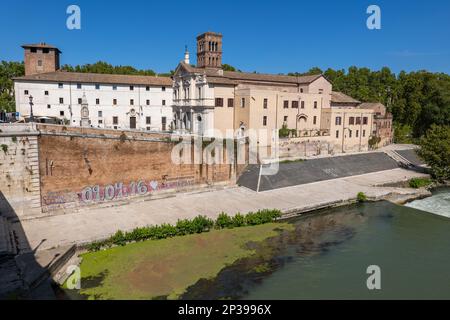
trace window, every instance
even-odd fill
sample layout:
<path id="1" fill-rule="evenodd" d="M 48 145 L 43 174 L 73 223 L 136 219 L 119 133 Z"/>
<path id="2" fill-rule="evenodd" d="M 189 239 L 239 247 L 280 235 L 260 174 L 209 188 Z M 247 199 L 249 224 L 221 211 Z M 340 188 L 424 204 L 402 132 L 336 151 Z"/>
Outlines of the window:
<path id="1" fill-rule="evenodd" d="M 117 105 L 117 99 L 113 99 L 113 105 Z"/>
<path id="2" fill-rule="evenodd" d="M 150 87 L 148 86 L 146 86 L 146 91 L 150 91 Z"/>
<path id="3" fill-rule="evenodd" d="M 63 83 L 58 83 L 58 88 L 61 88 L 59 89 L 63 88 Z"/>
<path id="4" fill-rule="evenodd" d="M 353 117 L 349 117 L 349 125 L 354 125 L 355 122 L 355 118 Z"/>
<path id="5" fill-rule="evenodd" d="M 266 109 L 268 108 L 268 100 L 266 97 L 263 101 L 263 108 Z"/>
<path id="6" fill-rule="evenodd" d="M 96 104 L 99 105 L 100 104 L 100 100 L 98 97 L 96 100 Z"/>
<path id="7" fill-rule="evenodd" d="M 342 123 L 342 119 L 339 115 L 337 118 L 336 116 L 335 123 L 337 125 L 341 125 Z"/>
<path id="8" fill-rule="evenodd" d="M 263 116 L 263 126 L 266 126 L 267 124 L 267 116 Z"/>
<path id="9" fill-rule="evenodd" d="M 359 130 L 356 130 L 356 138 L 360 137 L 359 136 Z"/>
<path id="10" fill-rule="evenodd" d="M 297 101 L 292 101 L 292 105 L 291 103 L 292 108 L 297 108 L 297 110 L 299 106 L 299 102 Z"/>
<path id="11" fill-rule="evenodd" d="M 103 120 L 99 119 L 98 122 L 100 124 L 104 123 L 103 122 Z"/>
<path id="12" fill-rule="evenodd" d="M 288 120 L 288 116 L 284 116 L 284 122 L 287 122 Z"/>
<path id="13" fill-rule="evenodd" d="M 313 119 L 313 124 L 316 125 L 317 121 L 317 116 L 314 116 Z"/>
<path id="14" fill-rule="evenodd" d="M 361 123 L 361 117 L 356 117 L 356 125 L 360 125 Z"/>
<path id="15" fill-rule="evenodd" d="M 339 138 L 339 130 L 336 130 L 336 138 Z"/>
<path id="16" fill-rule="evenodd" d="M 318 104 L 317 101 L 314 101 L 314 109 L 317 109 Z"/>
<path id="17" fill-rule="evenodd" d="M 44 91 L 44 95 L 48 96 L 49 95 L 49 91 Z"/>
<path id="18" fill-rule="evenodd" d="M 228 98 L 228 107 L 234 107 L 234 99 L 232 98 Z"/>
<path id="19" fill-rule="evenodd" d="M 151 118 L 152 117 L 148 116 L 146 118 L 146 124 L 151 124 Z"/>
<path id="20" fill-rule="evenodd" d="M 163 86 L 162 89 L 163 92 L 166 91 L 166 87 Z"/>
<path id="21" fill-rule="evenodd" d="M 150 105 L 150 100 L 148 99 L 147 98 L 146 103 L 147 106 Z"/>
<path id="22" fill-rule="evenodd" d="M 300 93 L 303 93 L 304 91 L 302 87 L 300 90 Z"/>
<path id="23" fill-rule="evenodd" d="M 59 98 L 59 102 L 60 104 L 64 104 L 64 98 Z"/>
<path id="24" fill-rule="evenodd" d="M 349 130 L 349 138 L 352 138 L 352 130 Z"/>
<path id="25" fill-rule="evenodd" d="M 363 117 L 363 125 L 367 125 L 368 123 L 368 117 Z"/>
<path id="26" fill-rule="evenodd" d="M 118 124 L 118 117 L 117 116 L 113 116 L 113 124 L 116 125 Z"/>
<path id="27" fill-rule="evenodd" d="M 102 116 L 102 111 L 98 111 L 98 116 L 100 119 L 103 115 Z"/>
<path id="28" fill-rule="evenodd" d="M 128 88 L 130 88 L 130 91 L 134 91 L 134 86 L 132 85 Z"/>
<path id="29" fill-rule="evenodd" d="M 162 105 L 165 106 L 166 104 L 166 100 L 162 100 Z"/>
<path id="30" fill-rule="evenodd" d="M 362 132 L 362 136 L 365 137 L 366 135 L 366 130 L 363 130 Z"/>
<path id="31" fill-rule="evenodd" d="M 51 105 L 49 103 L 47 106 L 47 109 L 51 109 Z"/>
<path id="32" fill-rule="evenodd" d="M 323 89 L 319 89 L 319 94 L 323 94 Z"/>
<path id="33" fill-rule="evenodd" d="M 215 98 L 215 106 L 218 107 L 223 107 L 223 98 Z"/>
<path id="34" fill-rule="evenodd" d="M 24 90 L 24 94 L 27 95 L 29 94 L 29 91 L 28 90 Z"/>
<path id="35" fill-rule="evenodd" d="M 113 85 L 112 88 L 115 92 L 117 90 L 117 86 L 115 85 Z M 97 88 L 97 86 L 96 84 L 96 89 L 97 89 L 100 89 L 98 88 L 100 87 Z"/>
<path id="36" fill-rule="evenodd" d="M 43 54 L 48 54 L 49 53 L 49 49 L 47 48 L 43 48 L 43 52 L 42 50 Z"/>
<path id="37" fill-rule="evenodd" d="M 32 48 L 31 47 L 30 52 L 35 53 L 37 52 L 37 49 L 36 48 Z"/>
<path id="38" fill-rule="evenodd" d="M 304 109 L 305 107 L 305 101 L 301 101 L 301 108 Z"/>
<path id="39" fill-rule="evenodd" d="M 285 100 L 284 102 L 283 100 L 283 108 L 288 108 L 289 106 L 289 101 Z"/>
<path id="40" fill-rule="evenodd" d="M 78 98 L 78 104 L 80 104 L 81 106 L 82 102 L 82 98 Z"/>
<path id="41" fill-rule="evenodd" d="M 149 131 L 150 131 L 150 127 L 146 127 L 146 130 Z"/>
<path id="42" fill-rule="evenodd" d="M 130 105 L 134 105 L 134 99 L 130 99 Z"/>
<path id="43" fill-rule="evenodd" d="M 82 89 L 82 84 L 81 83 L 77 83 L 77 89 Z"/>
<path id="44" fill-rule="evenodd" d="M 64 111 L 60 111 L 60 116 L 64 116 Z"/>
<path id="45" fill-rule="evenodd" d="M 245 106 L 245 98 L 241 98 L 241 107 L 244 108 Z"/>
<path id="46" fill-rule="evenodd" d="M 98 90 L 100 89 L 100 84 L 95 84 L 95 89 Z M 117 87 L 116 86 L 116 88 L 117 88 Z M 114 90 L 115 90 L 115 89 L 114 88 Z"/>
<path id="47" fill-rule="evenodd" d="M 37 64 L 40 68 L 42 65 L 42 60 L 38 60 Z"/>

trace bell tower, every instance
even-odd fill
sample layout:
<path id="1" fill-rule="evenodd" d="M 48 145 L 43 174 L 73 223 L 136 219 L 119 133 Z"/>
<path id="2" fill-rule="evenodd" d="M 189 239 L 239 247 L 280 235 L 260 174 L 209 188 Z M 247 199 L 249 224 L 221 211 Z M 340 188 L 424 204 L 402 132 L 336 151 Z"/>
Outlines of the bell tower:
<path id="1" fill-rule="evenodd" d="M 197 67 L 212 68 L 222 68 L 222 34 L 213 32 L 207 32 L 202 34 L 197 37 Z"/>

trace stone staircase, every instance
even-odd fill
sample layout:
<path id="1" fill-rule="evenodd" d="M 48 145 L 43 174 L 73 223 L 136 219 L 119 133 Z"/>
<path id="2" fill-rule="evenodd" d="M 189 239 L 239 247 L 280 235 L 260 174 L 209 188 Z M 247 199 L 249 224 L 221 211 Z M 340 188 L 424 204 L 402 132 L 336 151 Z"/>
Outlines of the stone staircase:
<path id="1" fill-rule="evenodd" d="M 17 248 L 15 236 L 10 223 L 6 217 L 0 216 L 0 262 L 6 259 L 9 257 L 14 256 L 18 253 Z"/>
<path id="2" fill-rule="evenodd" d="M 395 161 L 396 161 L 399 166 L 406 168 L 411 168 L 415 166 L 409 161 L 409 160 L 402 156 L 400 154 L 393 150 L 388 150 L 384 152 L 386 154 Z"/>

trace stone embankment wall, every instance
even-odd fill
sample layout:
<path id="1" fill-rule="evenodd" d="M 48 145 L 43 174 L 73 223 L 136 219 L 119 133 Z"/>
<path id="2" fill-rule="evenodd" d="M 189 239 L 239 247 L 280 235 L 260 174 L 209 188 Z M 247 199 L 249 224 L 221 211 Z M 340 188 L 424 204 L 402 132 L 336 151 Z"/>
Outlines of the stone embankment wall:
<path id="1" fill-rule="evenodd" d="M 94 205 L 103 205 L 142 196 L 152 197 L 175 192 L 192 190 L 217 184 L 233 184 L 245 165 L 237 165 L 226 152 L 225 147 L 217 146 L 212 153 L 206 153 L 207 143 L 194 146 L 194 142 L 187 142 L 180 147 L 179 141 L 172 141 L 169 134 L 75 128 L 50 125 L 37 125 L 33 128 L 29 125 L 5 127 L 2 139 L 8 150 L 0 156 L 1 167 L 8 169 L 2 177 L 0 189 L 4 196 L 0 209 L 4 211 L 9 207 L 18 217 L 30 217 L 70 212 L 77 208 Z M 16 130 L 23 130 L 28 127 L 25 137 Z M 222 155 L 224 163 L 217 163 Z M 207 158 L 202 157 L 209 154 Z"/>
<path id="2" fill-rule="evenodd" d="M 41 209 L 40 179 L 38 155 L 39 151 L 38 140 L 38 135 L 31 125 L 0 125 L 0 215 L 13 218 L 17 216 L 24 217 L 40 214 Z"/>

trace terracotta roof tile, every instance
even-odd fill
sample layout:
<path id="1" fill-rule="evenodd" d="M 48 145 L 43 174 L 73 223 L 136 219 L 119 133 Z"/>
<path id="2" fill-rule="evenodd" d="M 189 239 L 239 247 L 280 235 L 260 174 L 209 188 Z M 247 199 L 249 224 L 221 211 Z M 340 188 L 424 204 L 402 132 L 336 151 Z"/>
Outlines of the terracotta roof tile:
<path id="1" fill-rule="evenodd" d="M 131 75 L 105 74 L 70 72 L 60 71 L 56 72 L 37 74 L 14 78 L 17 81 L 25 81 L 23 80 L 33 81 L 68 82 L 87 83 L 112 84 L 151 85 L 172 86 L 172 79 L 169 77 L 147 76 Z"/>

